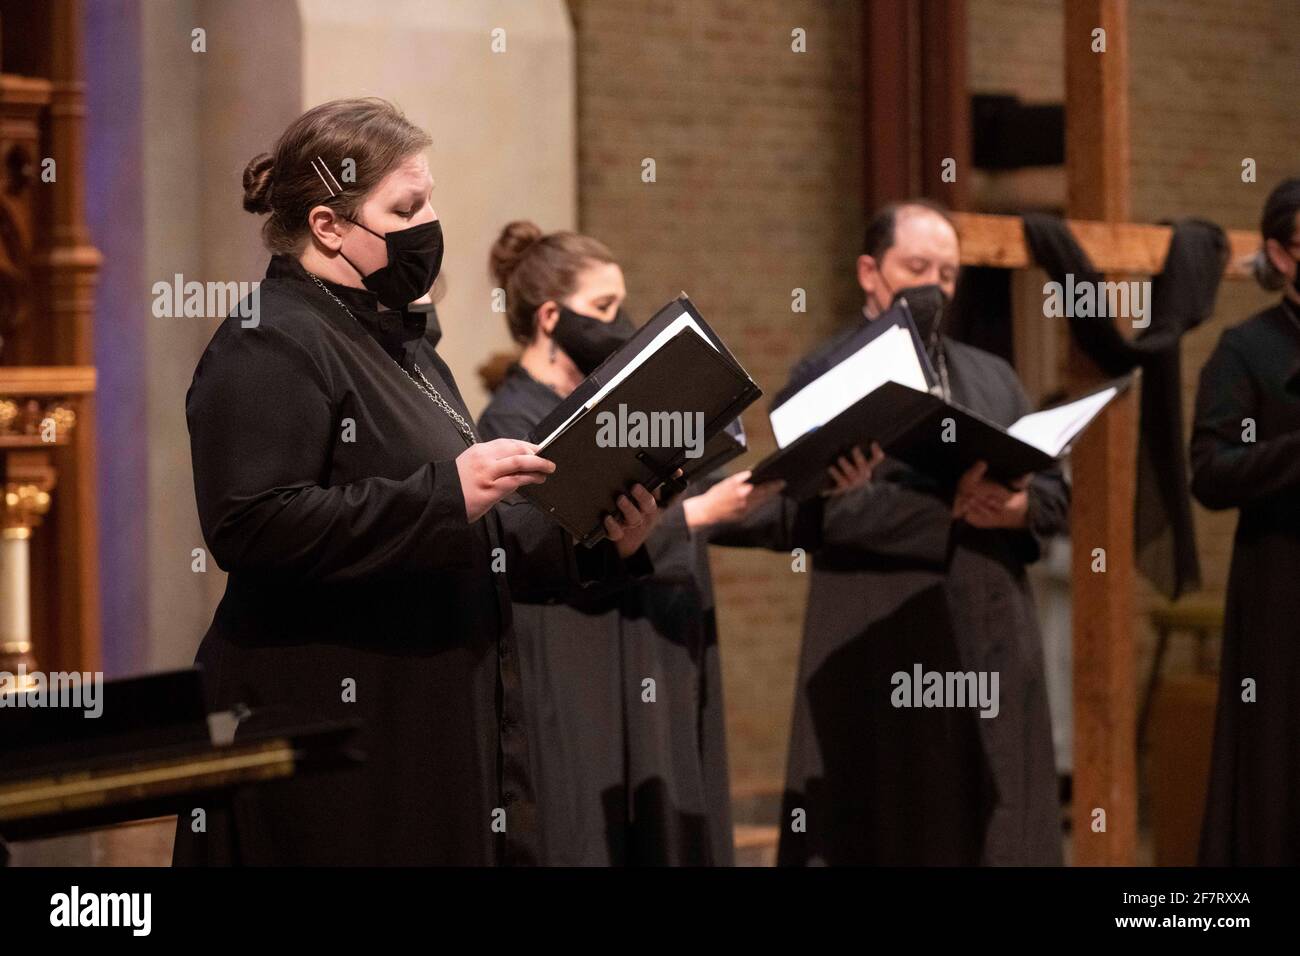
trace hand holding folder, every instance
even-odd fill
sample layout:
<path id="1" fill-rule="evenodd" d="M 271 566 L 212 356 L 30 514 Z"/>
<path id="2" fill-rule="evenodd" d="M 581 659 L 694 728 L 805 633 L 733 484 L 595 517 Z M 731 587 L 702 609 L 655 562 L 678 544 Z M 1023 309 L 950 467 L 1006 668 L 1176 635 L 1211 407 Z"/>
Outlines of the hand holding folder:
<path id="1" fill-rule="evenodd" d="M 859 446 L 854 446 L 847 455 L 842 455 L 829 466 L 828 470 L 832 483 L 830 487 L 822 490 L 821 494 L 828 497 L 847 492 L 855 487 L 869 483 L 875 469 L 883 460 L 884 454 L 878 443 L 872 441 L 870 458 L 866 457 Z"/>
<path id="2" fill-rule="evenodd" d="M 544 483 L 520 488 L 521 495 L 554 518 L 584 544 L 591 545 L 608 536 L 604 520 L 619 497 L 638 483 L 650 492 L 678 487 L 705 461 L 714 467 L 744 450 L 744 436 L 736 421 L 741 412 L 761 395 L 761 391 L 684 294 L 663 308 L 602 364 L 536 427 L 528 440 L 538 445 L 538 455 L 556 463 L 556 472 Z"/>
<path id="3" fill-rule="evenodd" d="M 954 520 L 962 520 L 978 528 L 1024 528 L 1028 513 L 1028 487 L 1032 476 L 1027 475 L 1006 484 L 986 480 L 987 464 L 980 460 L 960 478 L 955 492 L 952 513 Z"/>
<path id="4" fill-rule="evenodd" d="M 619 496 L 615 502 L 619 515 L 606 515 L 602 521 L 606 538 L 615 543 L 620 556 L 626 558 L 639 549 L 645 542 L 657 521 L 660 513 L 656 499 L 640 484 L 636 484 L 625 494 Z"/>
<path id="5" fill-rule="evenodd" d="M 776 481 L 756 486 L 750 482 L 751 471 L 742 470 L 719 480 L 705 491 L 687 499 L 683 505 L 687 526 L 692 529 L 708 526 L 727 524 L 743 520 L 779 494 L 782 484 Z"/>

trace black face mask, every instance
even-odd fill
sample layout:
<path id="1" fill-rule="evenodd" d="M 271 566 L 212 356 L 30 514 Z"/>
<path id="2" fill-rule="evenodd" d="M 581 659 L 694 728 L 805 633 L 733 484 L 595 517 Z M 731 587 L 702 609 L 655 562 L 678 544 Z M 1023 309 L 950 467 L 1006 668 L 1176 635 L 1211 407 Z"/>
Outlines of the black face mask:
<path id="1" fill-rule="evenodd" d="M 356 220 L 348 220 L 386 242 L 388 264 L 364 276 L 344 254 L 344 259 L 361 275 L 364 286 L 377 295 L 381 303 L 391 309 L 401 309 L 428 292 L 439 272 L 443 254 L 443 239 L 440 219 L 380 235 Z"/>
<path id="2" fill-rule="evenodd" d="M 891 308 L 901 300 L 906 302 L 912 318 L 922 341 L 928 350 L 932 350 L 940 334 L 944 315 L 951 307 L 951 300 L 942 287 L 936 284 L 928 284 L 899 290 L 893 297 Z"/>
<path id="3" fill-rule="evenodd" d="M 637 329 L 620 306 L 613 321 L 607 322 L 578 313 L 560 304 L 560 315 L 551 334 L 556 342 L 573 361 L 583 375 L 589 375 L 610 355 L 631 337 Z"/>

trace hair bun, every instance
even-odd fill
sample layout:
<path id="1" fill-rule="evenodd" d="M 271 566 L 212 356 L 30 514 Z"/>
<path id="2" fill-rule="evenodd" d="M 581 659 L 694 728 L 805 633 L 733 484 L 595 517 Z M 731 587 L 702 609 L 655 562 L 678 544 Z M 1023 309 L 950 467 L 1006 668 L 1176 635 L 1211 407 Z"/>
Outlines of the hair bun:
<path id="1" fill-rule="evenodd" d="M 539 241 L 543 238 L 543 233 L 539 226 L 528 220 L 517 220 L 509 223 L 503 228 L 490 253 L 490 270 L 500 286 L 504 288 L 507 284 L 509 278 L 527 252 Z"/>
<path id="2" fill-rule="evenodd" d="M 246 211 L 257 214 L 269 213 L 272 208 L 270 201 L 271 183 L 274 164 L 273 157 L 268 153 L 262 153 L 250 160 L 243 173 L 243 207 Z"/>

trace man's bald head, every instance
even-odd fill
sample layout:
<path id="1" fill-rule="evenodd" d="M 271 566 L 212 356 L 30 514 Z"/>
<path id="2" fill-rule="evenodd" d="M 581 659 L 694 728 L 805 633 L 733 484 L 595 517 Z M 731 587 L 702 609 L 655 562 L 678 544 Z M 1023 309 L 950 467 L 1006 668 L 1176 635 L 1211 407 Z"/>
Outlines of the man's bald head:
<path id="1" fill-rule="evenodd" d="M 931 284 L 939 285 L 950 298 L 954 293 L 959 264 L 960 248 L 955 228 L 943 208 L 922 199 L 892 204 L 881 209 L 867 226 L 863 253 L 858 260 L 858 279 L 866 297 L 866 312 L 873 318 L 888 308 L 895 294 L 904 289 Z"/>

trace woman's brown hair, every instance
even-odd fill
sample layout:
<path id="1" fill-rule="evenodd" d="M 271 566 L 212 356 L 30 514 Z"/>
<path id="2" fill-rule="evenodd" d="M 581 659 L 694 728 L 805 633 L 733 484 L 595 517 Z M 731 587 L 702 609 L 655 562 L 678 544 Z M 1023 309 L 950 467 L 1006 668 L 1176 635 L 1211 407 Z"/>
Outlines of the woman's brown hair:
<path id="1" fill-rule="evenodd" d="M 366 195 L 406 158 L 423 150 L 432 143 L 428 134 L 409 122 L 394 105 L 377 97 L 333 100 L 314 107 L 295 119 L 280 136 L 272 153 L 261 153 L 249 162 L 243 173 L 243 208 L 250 212 L 269 215 L 262 228 L 264 243 L 271 252 L 296 253 L 309 231 L 307 215 L 315 205 L 326 205 L 343 217 L 354 217 Z M 319 158 L 325 165 L 325 183 L 312 164 Z"/>
<path id="2" fill-rule="evenodd" d="M 546 234 L 533 222 L 519 219 L 506 225 L 491 249 L 489 262 L 491 274 L 505 291 L 508 328 L 513 339 L 520 344 L 528 344 L 535 337 L 538 308 L 548 301 L 560 302 L 576 291 L 579 273 L 591 263 L 612 263 L 616 261 L 608 248 L 596 239 L 569 231 L 562 231 Z"/>

